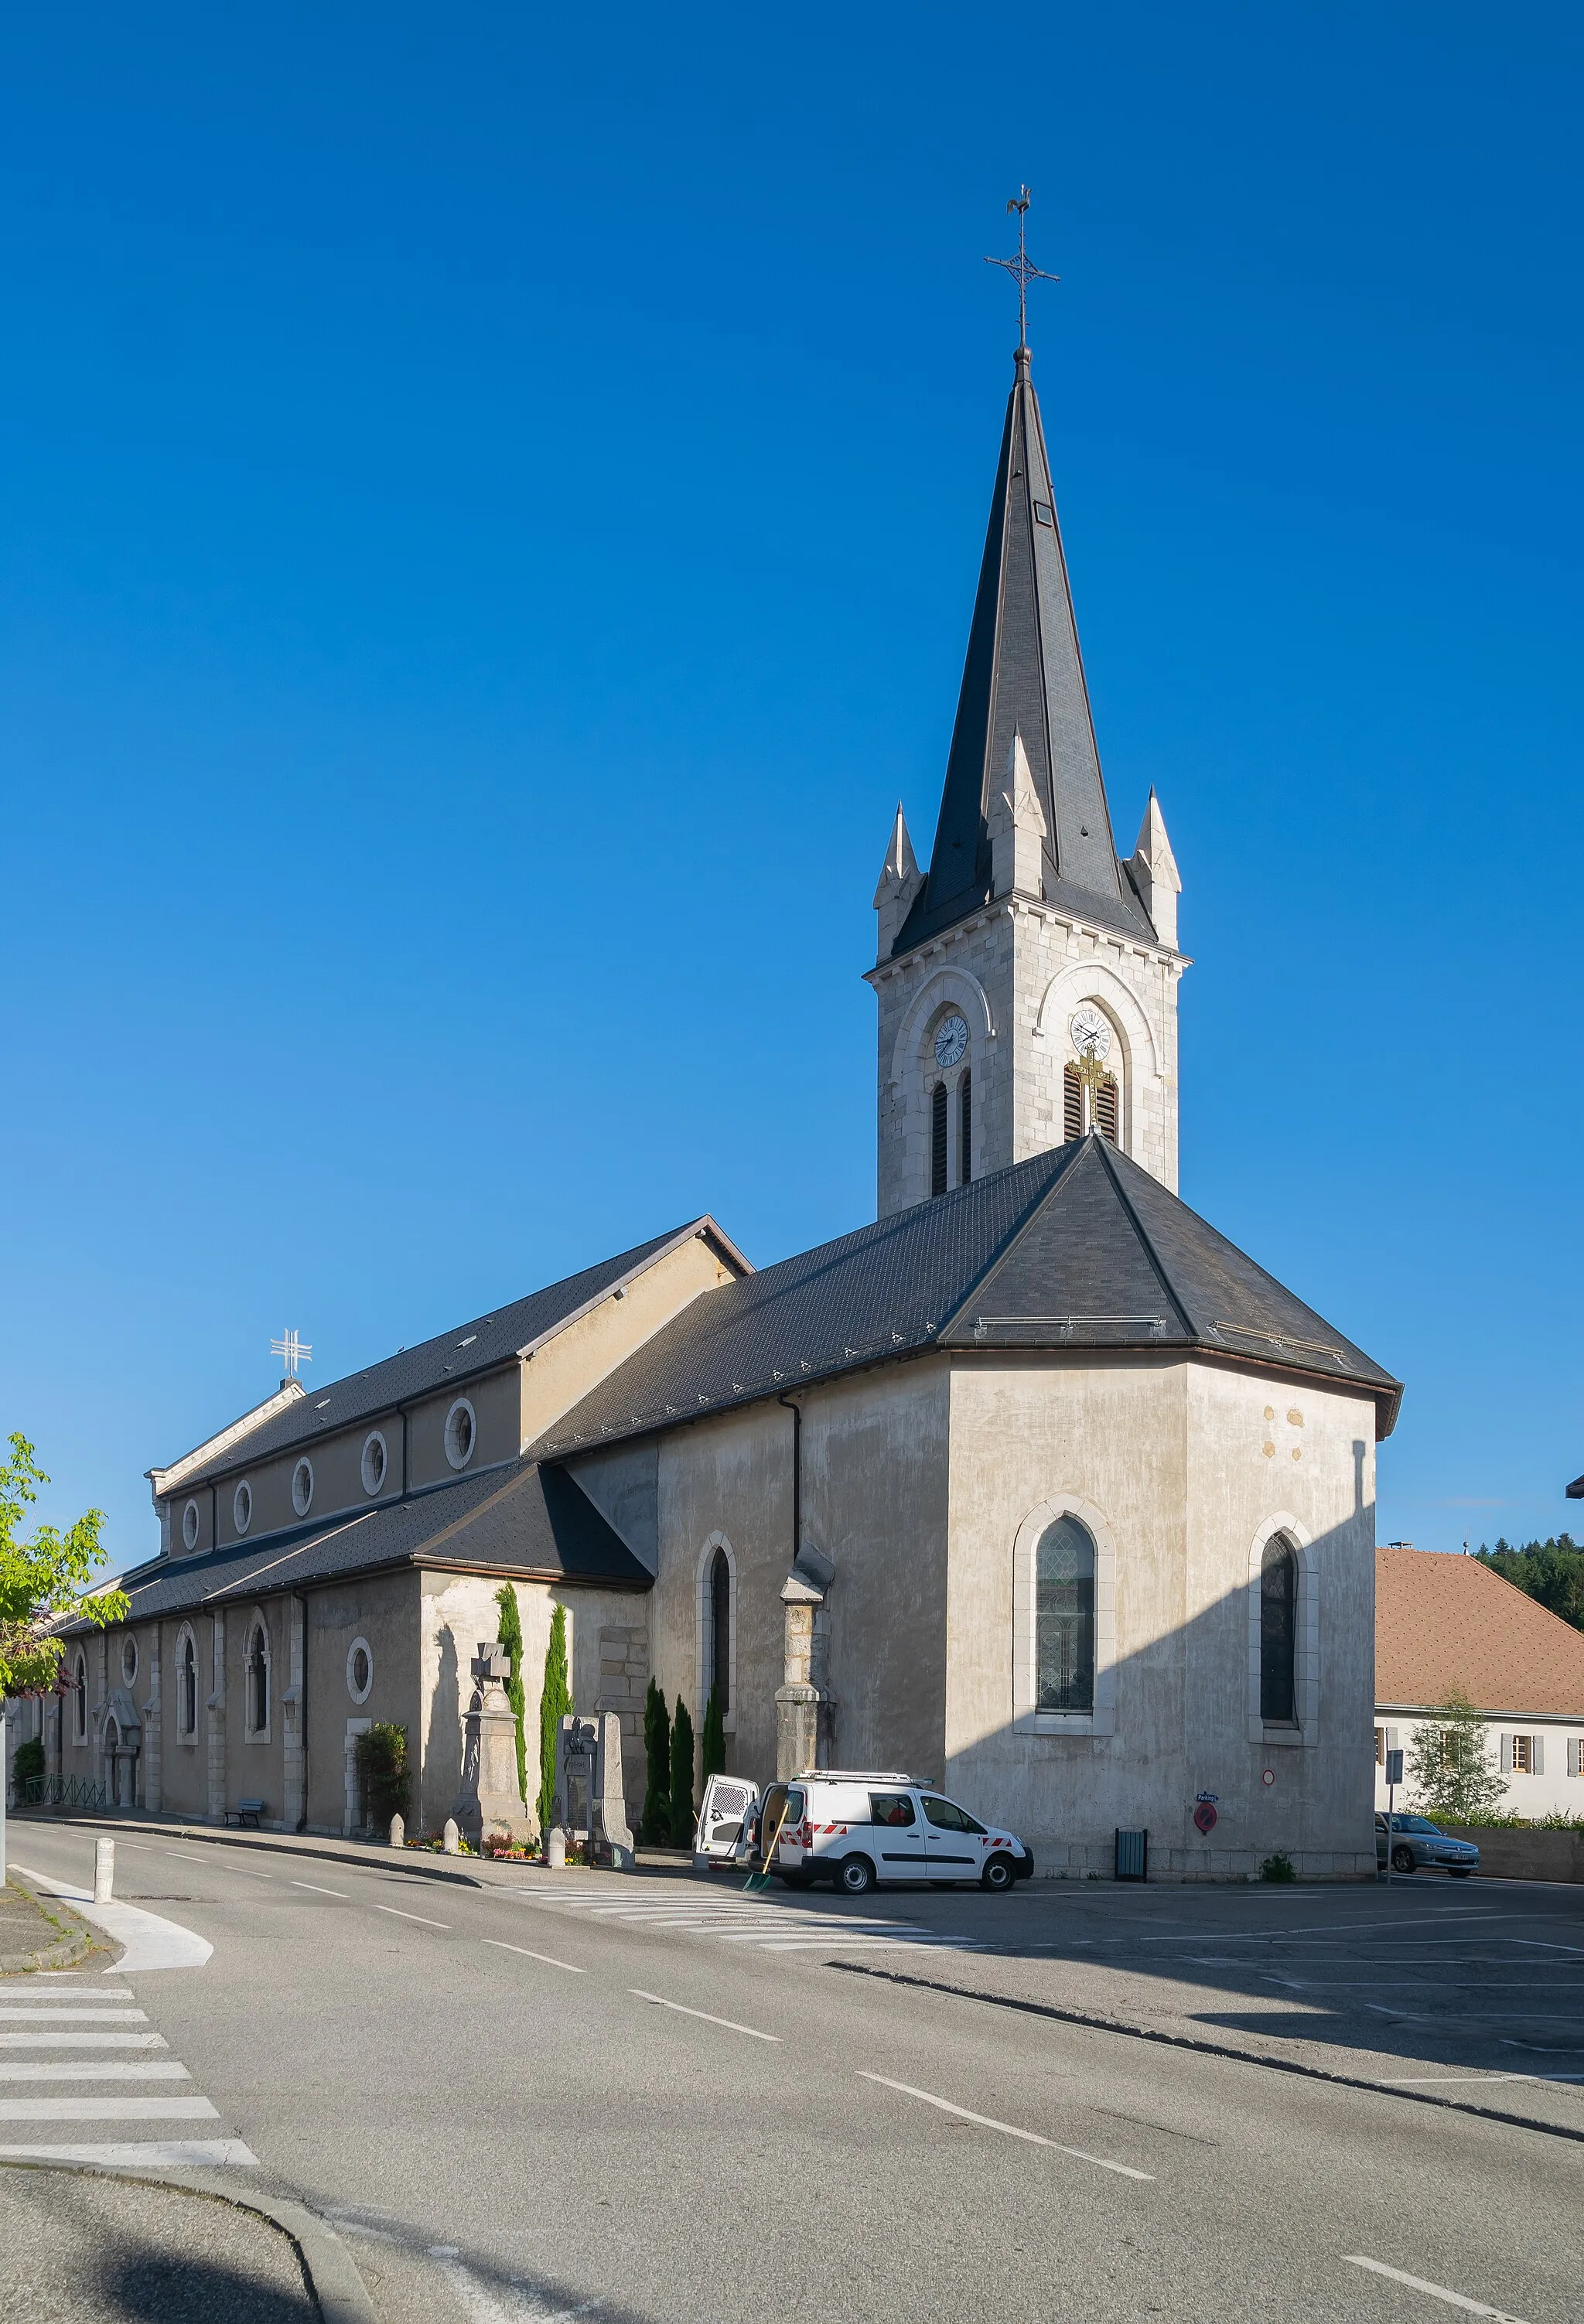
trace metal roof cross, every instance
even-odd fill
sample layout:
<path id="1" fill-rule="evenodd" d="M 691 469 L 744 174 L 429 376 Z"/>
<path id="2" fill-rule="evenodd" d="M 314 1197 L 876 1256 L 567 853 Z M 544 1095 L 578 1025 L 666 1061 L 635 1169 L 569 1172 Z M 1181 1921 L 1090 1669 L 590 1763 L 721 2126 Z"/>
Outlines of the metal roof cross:
<path id="1" fill-rule="evenodd" d="M 1018 284 L 1019 300 L 1019 352 L 1027 348 L 1027 289 L 1029 281 L 1037 279 L 1057 281 L 1060 278 L 1037 268 L 1027 256 L 1025 239 L 1026 215 L 1030 205 L 1030 189 L 1023 184 L 1018 197 L 1009 199 L 1007 206 L 1008 213 L 1015 212 L 1018 215 L 1018 250 L 1016 257 L 986 256 L 985 263 L 995 264 L 1008 272 Z"/>
<path id="2" fill-rule="evenodd" d="M 311 1361 L 311 1346 L 301 1342 L 298 1331 L 287 1329 L 281 1338 L 271 1342 L 271 1353 L 283 1363 L 288 1378 L 296 1377 L 299 1362 Z"/>

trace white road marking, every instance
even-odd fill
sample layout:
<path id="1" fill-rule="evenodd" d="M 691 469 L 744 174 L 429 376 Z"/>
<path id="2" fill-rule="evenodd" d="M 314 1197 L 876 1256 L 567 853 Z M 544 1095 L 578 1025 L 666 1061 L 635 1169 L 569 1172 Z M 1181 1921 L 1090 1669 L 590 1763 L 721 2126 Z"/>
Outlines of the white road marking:
<path id="1" fill-rule="evenodd" d="M 1425 2294 L 1460 2310 L 1491 2320 L 1491 2324 L 1522 2324 L 1522 2320 L 1509 2313 L 1364 2255 L 1344 2255 L 1345 2261 Z"/>
<path id="2" fill-rule="evenodd" d="M 293 1880 L 288 1884 L 296 1888 L 336 1898 L 342 1901 L 348 1901 L 347 1893 L 330 1890 L 314 1884 Z"/>
<path id="3" fill-rule="evenodd" d="M 218 2120 L 218 2111 L 206 2097 L 162 2098 L 75 2097 L 41 2098 L 0 2099 L 0 2121 L 116 2119 Z"/>
<path id="4" fill-rule="evenodd" d="M 155 2080 L 176 2080 L 192 2079 L 185 2065 L 176 2061 L 137 2062 L 117 2061 L 32 2061 L 14 2062 L 0 2061 L 0 2082 L 10 2081 Z"/>
<path id="5" fill-rule="evenodd" d="M 272 1881 L 274 1876 L 268 1875 L 238 1866 L 227 1863 L 221 1868 L 238 1877 L 244 1877 L 265 1881 Z"/>
<path id="6" fill-rule="evenodd" d="M 485 1939 L 481 1941 L 498 1949 L 511 1950 L 524 1957 L 576 1974 L 585 1973 L 582 1968 L 532 1950 L 501 1941 Z"/>
<path id="7" fill-rule="evenodd" d="M 767 2043 L 780 2043 L 781 2037 L 695 2009 L 638 1988 L 629 1988 L 630 1994 L 647 2002 Z"/>
<path id="8" fill-rule="evenodd" d="M 166 1849 L 161 1851 L 172 1858 L 196 1863 L 203 1863 L 208 1860 L 202 1857 L 191 1852 Z"/>
<path id="9" fill-rule="evenodd" d="M 448 1931 L 451 1924 L 441 1923 L 412 1913 L 374 1903 L 373 1909 L 433 1928 Z"/>
<path id="10" fill-rule="evenodd" d="M 1531 2074 L 1516 2072 L 1464 2073 L 1458 2074 L 1425 2074 L 1404 2077 L 1377 2077 L 1386 2085 L 1428 2083 L 1573 2083 L 1584 2081 L 1584 2073 Z"/>
<path id="11" fill-rule="evenodd" d="M 121 2025 L 135 2023 L 146 2023 L 146 2012 L 134 2007 L 107 2007 L 60 2006 L 40 2003 L 28 2006 L 0 2005 L 0 2020 L 14 2023 L 27 2021 L 37 2023 Z"/>
<path id="12" fill-rule="evenodd" d="M 1056 2151 L 1133 2180 L 1153 2183 L 1154 2175 L 1064 2144 L 1030 2131 L 973 2112 L 943 2098 L 879 2075 L 856 2070 L 862 2079 L 920 2100 L 954 2116 L 981 2126 Z"/>
<path id="13" fill-rule="evenodd" d="M 61 2049 L 68 2048 L 112 2049 L 162 2049 L 169 2046 L 162 2035 L 153 2033 L 58 2031 L 45 2034 L 0 2032 L 0 2049 Z"/>
<path id="14" fill-rule="evenodd" d="M 258 2159 L 240 2139 L 203 2141 L 160 2140 L 59 2144 L 0 2144 L 0 2161 L 51 2161 L 122 2168 L 180 2168 L 234 2165 L 258 2167 Z"/>

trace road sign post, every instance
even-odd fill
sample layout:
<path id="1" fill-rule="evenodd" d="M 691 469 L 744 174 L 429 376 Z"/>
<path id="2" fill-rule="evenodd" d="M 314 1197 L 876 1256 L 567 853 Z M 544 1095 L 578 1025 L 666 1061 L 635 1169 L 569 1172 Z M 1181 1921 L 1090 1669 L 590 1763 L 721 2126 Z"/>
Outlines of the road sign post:
<path id="1" fill-rule="evenodd" d="M 1395 1790 L 1403 1780 L 1404 1767 L 1404 1752 L 1399 1748 L 1386 1752 L 1386 1770 L 1388 1791 L 1388 1806 L 1386 1819 L 1386 1877 L 1389 1886 L 1393 1877 L 1393 1858 L 1395 1844 Z"/>

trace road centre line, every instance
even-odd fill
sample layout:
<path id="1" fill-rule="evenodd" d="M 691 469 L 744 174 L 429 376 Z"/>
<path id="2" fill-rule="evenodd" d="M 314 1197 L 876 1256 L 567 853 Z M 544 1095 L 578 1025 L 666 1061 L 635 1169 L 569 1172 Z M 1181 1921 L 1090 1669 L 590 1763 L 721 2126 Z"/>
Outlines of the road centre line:
<path id="1" fill-rule="evenodd" d="M 451 1924 L 440 1923 L 420 1915 L 376 1903 L 373 1903 L 373 1908 L 391 1915 L 407 1919 L 432 1928 L 449 1932 Z"/>
<path id="2" fill-rule="evenodd" d="M 972 2111 L 935 2095 L 874 2073 L 856 2070 L 860 2078 L 913 2098 L 972 2124 L 1045 2147 L 1134 2180 L 1153 2183 L 1154 2175 L 1059 2143 L 1032 2132 Z"/>
<path id="3" fill-rule="evenodd" d="M 342 1901 L 349 1901 L 346 1893 L 330 1890 L 314 1884 L 293 1880 L 288 1883 L 295 1888 L 337 1898 Z"/>
<path id="4" fill-rule="evenodd" d="M 1523 2320 L 1505 2311 L 1364 2255 L 1343 2255 L 1345 2261 L 1436 2299 L 1448 2305 L 1491 2320 L 1491 2324 L 1523 2324 Z"/>
<path id="5" fill-rule="evenodd" d="M 632 1996 L 644 2001 L 764 2042 L 778 2044 L 782 2038 L 669 2000 L 641 1989 L 628 1988 Z"/>
<path id="6" fill-rule="evenodd" d="M 482 1941 L 497 1949 L 507 1950 L 518 1954 L 575 1974 L 585 1973 L 583 1968 L 559 1960 L 531 1950 L 496 1940 L 485 1938 Z"/>

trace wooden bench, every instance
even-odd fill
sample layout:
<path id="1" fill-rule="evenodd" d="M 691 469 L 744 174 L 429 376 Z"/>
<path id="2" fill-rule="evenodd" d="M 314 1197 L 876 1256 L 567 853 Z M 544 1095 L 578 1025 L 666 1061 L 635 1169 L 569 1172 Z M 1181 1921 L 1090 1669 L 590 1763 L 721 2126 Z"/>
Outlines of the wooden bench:
<path id="1" fill-rule="evenodd" d="M 262 1798 L 239 1800 L 235 1808 L 226 1811 L 224 1821 L 228 1827 L 234 1821 L 239 1829 L 249 1825 L 255 1829 L 261 1829 L 260 1820 L 268 1803 Z"/>

